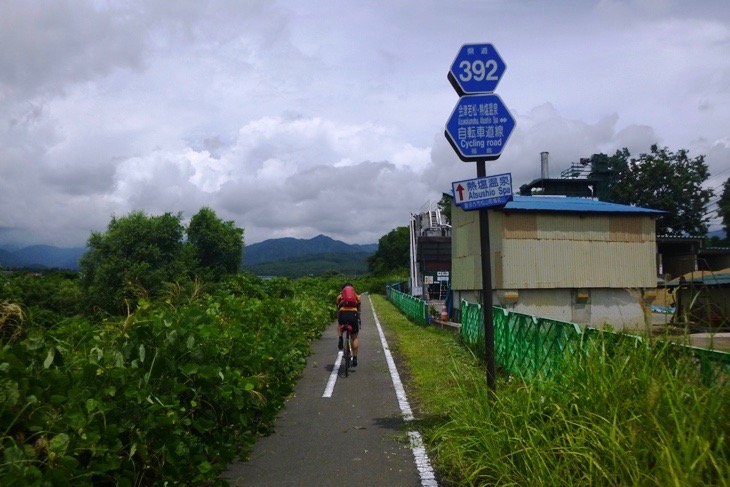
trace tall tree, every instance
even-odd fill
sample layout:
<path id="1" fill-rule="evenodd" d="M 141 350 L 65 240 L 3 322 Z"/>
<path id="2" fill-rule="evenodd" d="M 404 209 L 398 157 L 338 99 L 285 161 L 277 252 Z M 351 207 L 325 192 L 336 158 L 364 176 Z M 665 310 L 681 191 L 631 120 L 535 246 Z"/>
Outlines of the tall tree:
<path id="1" fill-rule="evenodd" d="M 723 190 L 719 200 L 717 213 L 721 217 L 723 224 L 725 235 L 725 240 L 730 242 L 730 178 L 727 178 L 723 186 Z"/>
<path id="2" fill-rule="evenodd" d="M 410 243 L 410 236 L 409 227 L 397 227 L 379 239 L 377 252 L 368 258 L 368 267 L 369 271 L 380 275 L 407 270 L 409 266 L 410 252 L 409 241 Z"/>
<path id="3" fill-rule="evenodd" d="M 443 195 L 437 204 L 438 207 L 441 212 L 442 216 L 445 217 L 447 223 L 451 223 L 451 206 L 452 198 L 447 195 Z"/>
<path id="4" fill-rule="evenodd" d="M 703 155 L 691 159 L 686 149 L 672 152 L 665 147 L 660 149 L 656 144 L 651 146 L 650 153 L 643 153 L 637 158 L 631 158 L 629 151 L 624 149 L 609 157 L 604 154 L 596 154 L 590 158 L 592 166 L 591 177 L 602 180 L 597 189 L 597 196 L 607 201 L 662 210 L 668 212 L 657 220 L 657 234 L 675 236 L 687 235 L 702 236 L 707 235 L 709 216 L 706 211 L 706 207 L 713 195 L 713 190 L 701 187 L 710 175 Z"/>
<path id="5" fill-rule="evenodd" d="M 238 272 L 241 264 L 243 245 L 243 229 L 236 227 L 233 221 L 224 221 L 219 218 L 212 209 L 205 207 L 200 209 L 198 213 L 192 217 L 187 231 L 188 243 L 193 247 L 193 253 L 197 260 L 197 271 L 203 278 L 217 280 L 224 275 Z"/>
<path id="6" fill-rule="evenodd" d="M 188 266 L 186 262 L 182 241 L 184 233 L 181 214 L 173 215 L 169 212 L 159 216 L 147 216 L 141 210 L 120 218 L 113 217 L 105 233 L 93 232 L 88 241 L 89 251 L 80 259 L 81 281 L 89 307 L 115 314 L 124 312 L 127 304 L 133 305 L 141 295 L 157 295 L 162 291 L 164 283 L 177 280 L 185 276 Z"/>

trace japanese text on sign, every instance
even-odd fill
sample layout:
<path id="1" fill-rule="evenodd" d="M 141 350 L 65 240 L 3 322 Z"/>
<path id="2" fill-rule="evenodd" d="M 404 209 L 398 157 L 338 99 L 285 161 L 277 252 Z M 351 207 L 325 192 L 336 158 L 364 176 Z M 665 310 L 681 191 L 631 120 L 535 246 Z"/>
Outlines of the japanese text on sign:
<path id="1" fill-rule="evenodd" d="M 496 175 L 463 181 L 459 181 L 452 183 L 452 189 L 456 205 L 466 210 L 474 209 L 492 206 L 503 205 L 512 200 L 512 182 L 511 173 Z"/>
<path id="2" fill-rule="evenodd" d="M 506 107 L 498 96 L 493 94 L 461 96 L 446 124 L 446 135 L 452 146 L 463 160 L 475 160 L 483 157 L 490 160 L 498 158 L 515 126 L 514 120 Z"/>
<path id="3" fill-rule="evenodd" d="M 507 121 L 507 117 L 500 117 L 498 103 L 475 103 L 459 106 L 458 112 L 458 133 L 459 145 L 474 154 L 480 149 L 489 154 L 494 152 L 493 147 L 501 147 L 504 134 L 504 125 Z"/>

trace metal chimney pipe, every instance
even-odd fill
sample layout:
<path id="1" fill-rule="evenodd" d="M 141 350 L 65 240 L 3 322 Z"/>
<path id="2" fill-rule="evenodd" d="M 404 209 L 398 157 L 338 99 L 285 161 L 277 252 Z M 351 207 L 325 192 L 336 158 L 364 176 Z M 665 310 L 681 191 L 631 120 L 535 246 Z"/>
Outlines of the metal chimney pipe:
<path id="1" fill-rule="evenodd" d="M 541 152 L 541 178 L 544 179 L 549 179 L 549 152 Z"/>

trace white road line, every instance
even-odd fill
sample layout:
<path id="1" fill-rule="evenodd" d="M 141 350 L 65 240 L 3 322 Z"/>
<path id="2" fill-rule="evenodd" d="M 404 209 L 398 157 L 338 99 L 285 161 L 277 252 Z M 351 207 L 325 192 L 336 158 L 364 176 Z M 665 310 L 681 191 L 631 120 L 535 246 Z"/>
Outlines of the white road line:
<path id="1" fill-rule="evenodd" d="M 371 301 L 370 304 L 386 358 L 402 414 L 405 421 L 412 421 L 414 417 L 393 359 L 385 337 L 382 328 Z M 421 435 L 418 431 L 409 431 L 408 434 L 415 461 L 421 480 L 421 487 L 438 487 L 434 472 L 424 446 Z"/>
<path id="2" fill-rule="evenodd" d="M 343 355 L 343 351 L 339 351 L 332 371 L 325 389 L 324 393 L 322 397 L 329 398 L 331 397 L 334 389 L 335 384 L 337 379 L 340 366 Z"/>

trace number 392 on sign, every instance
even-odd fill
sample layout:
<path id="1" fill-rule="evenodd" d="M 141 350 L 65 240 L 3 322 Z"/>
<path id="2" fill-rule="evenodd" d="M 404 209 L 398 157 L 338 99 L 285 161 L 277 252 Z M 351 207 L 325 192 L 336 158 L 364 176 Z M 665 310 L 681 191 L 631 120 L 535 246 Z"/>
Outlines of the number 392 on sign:
<path id="1" fill-rule="evenodd" d="M 454 61 L 448 74 L 448 78 L 457 93 L 461 96 L 468 94 L 490 93 L 494 91 L 506 68 L 505 64 L 496 49 L 490 44 L 465 44 L 460 49 Z"/>

